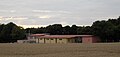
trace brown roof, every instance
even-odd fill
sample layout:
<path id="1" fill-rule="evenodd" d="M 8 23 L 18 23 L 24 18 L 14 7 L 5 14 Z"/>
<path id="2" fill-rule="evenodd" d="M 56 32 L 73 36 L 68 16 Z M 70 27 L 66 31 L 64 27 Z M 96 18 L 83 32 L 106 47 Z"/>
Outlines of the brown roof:
<path id="1" fill-rule="evenodd" d="M 45 36 L 47 34 L 32 34 L 29 36 Z"/>
<path id="2" fill-rule="evenodd" d="M 69 38 L 82 37 L 90 37 L 94 35 L 53 35 L 41 34 L 32 34 L 29 36 L 33 36 L 41 38 Z"/>
<path id="3" fill-rule="evenodd" d="M 39 37 L 42 38 L 69 38 L 82 37 L 90 37 L 94 35 L 46 35 L 44 36 Z"/>

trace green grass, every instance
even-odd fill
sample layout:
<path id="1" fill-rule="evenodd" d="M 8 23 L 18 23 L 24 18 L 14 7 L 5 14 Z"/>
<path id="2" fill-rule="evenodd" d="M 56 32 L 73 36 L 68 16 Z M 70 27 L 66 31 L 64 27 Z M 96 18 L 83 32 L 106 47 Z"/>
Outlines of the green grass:
<path id="1" fill-rule="evenodd" d="M 0 44 L 0 57 L 120 57 L 120 43 L 98 43 L 96 44 Z"/>

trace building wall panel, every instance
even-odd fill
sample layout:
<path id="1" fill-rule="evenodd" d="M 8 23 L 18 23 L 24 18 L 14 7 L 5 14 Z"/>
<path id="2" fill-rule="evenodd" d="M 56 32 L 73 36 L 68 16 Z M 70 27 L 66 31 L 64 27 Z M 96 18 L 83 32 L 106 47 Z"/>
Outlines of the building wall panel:
<path id="1" fill-rule="evenodd" d="M 57 43 L 68 43 L 68 40 L 66 39 L 57 39 Z"/>
<path id="2" fill-rule="evenodd" d="M 51 43 L 49 38 L 45 38 L 45 43 Z"/>
<path id="3" fill-rule="evenodd" d="M 92 37 L 82 37 L 82 43 L 92 43 L 93 39 L 92 41 Z"/>
<path id="4" fill-rule="evenodd" d="M 39 38 L 39 43 L 45 43 L 44 40 L 44 38 Z"/>
<path id="5" fill-rule="evenodd" d="M 56 39 L 54 38 L 52 39 L 50 39 L 50 43 L 56 43 Z"/>

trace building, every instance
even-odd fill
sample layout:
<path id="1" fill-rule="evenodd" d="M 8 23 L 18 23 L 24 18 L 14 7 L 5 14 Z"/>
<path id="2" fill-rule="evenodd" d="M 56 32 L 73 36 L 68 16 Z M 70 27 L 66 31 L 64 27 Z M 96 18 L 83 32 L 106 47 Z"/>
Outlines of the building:
<path id="1" fill-rule="evenodd" d="M 33 34 L 27 37 L 29 39 L 27 40 L 23 40 L 24 41 L 22 42 L 22 40 L 19 40 L 17 41 L 20 43 L 95 43 L 100 42 L 100 39 L 98 37 L 91 35 L 53 35 L 39 34 Z"/>

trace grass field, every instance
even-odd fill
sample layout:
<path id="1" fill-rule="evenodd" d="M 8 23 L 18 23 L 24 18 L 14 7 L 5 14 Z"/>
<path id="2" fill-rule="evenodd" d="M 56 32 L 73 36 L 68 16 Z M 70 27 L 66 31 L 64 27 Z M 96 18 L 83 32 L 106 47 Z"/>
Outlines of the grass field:
<path id="1" fill-rule="evenodd" d="M 120 43 L 99 43 L 97 44 L 0 44 L 0 57 L 120 57 Z"/>

